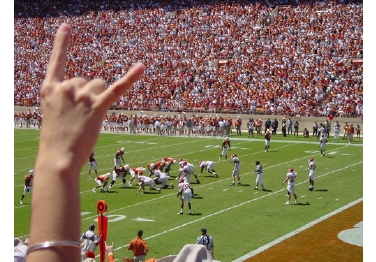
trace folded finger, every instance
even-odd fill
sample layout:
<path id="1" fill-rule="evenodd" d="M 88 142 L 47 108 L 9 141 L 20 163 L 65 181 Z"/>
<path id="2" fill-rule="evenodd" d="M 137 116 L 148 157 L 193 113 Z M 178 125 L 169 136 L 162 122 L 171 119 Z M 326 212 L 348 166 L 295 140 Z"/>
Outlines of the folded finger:
<path id="1" fill-rule="evenodd" d="M 63 81 L 66 63 L 67 55 L 67 45 L 68 47 L 71 32 L 71 28 L 67 23 L 62 23 L 57 31 L 53 46 L 51 55 L 49 61 L 48 67 L 46 71 L 45 80 L 50 83 L 55 82 L 59 82 Z"/>

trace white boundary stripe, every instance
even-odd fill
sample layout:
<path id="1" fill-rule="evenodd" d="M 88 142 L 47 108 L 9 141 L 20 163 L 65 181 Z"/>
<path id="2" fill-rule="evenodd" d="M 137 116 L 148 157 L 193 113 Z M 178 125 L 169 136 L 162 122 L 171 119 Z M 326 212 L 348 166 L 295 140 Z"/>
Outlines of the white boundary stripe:
<path id="1" fill-rule="evenodd" d="M 249 253 L 237 259 L 232 261 L 233 262 L 241 262 L 258 254 L 266 250 L 275 245 L 280 243 L 285 240 L 309 228 L 327 219 L 332 216 L 337 214 L 357 204 L 362 201 L 363 201 L 363 198 L 360 198 L 328 214 L 323 216 L 316 220 L 311 222 L 300 228 L 291 232 L 291 233 L 285 235 Z"/>

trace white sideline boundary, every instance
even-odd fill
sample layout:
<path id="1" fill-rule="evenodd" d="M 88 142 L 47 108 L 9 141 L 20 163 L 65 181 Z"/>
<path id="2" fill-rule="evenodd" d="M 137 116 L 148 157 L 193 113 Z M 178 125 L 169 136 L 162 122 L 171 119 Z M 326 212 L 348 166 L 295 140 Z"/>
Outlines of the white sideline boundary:
<path id="1" fill-rule="evenodd" d="M 309 228 L 327 219 L 332 216 L 337 214 L 357 204 L 362 201 L 363 201 L 363 197 L 359 199 L 354 201 L 330 213 L 321 217 L 316 220 L 309 223 L 304 226 L 289 233 L 265 245 L 241 257 L 232 261 L 233 262 L 241 262 L 254 256 L 266 250 L 275 245 L 280 243 L 285 240 Z"/>

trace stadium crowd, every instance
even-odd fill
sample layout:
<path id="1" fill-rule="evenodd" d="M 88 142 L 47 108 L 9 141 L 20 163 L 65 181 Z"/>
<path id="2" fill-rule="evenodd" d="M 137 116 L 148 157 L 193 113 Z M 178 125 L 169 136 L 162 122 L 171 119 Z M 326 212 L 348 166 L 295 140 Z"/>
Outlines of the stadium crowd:
<path id="1" fill-rule="evenodd" d="M 109 86 L 123 75 L 138 60 L 146 65 L 146 72 L 133 88 L 112 105 L 112 109 L 181 112 L 239 113 L 312 116 L 326 116 L 331 113 L 335 116 L 361 117 L 363 108 L 363 67 L 349 62 L 353 58 L 363 58 L 363 4 L 356 1 L 276 1 L 272 0 L 258 1 L 200 1 L 196 0 L 170 1 L 100 1 L 59 1 L 18 1 L 14 3 L 14 106 L 40 106 L 39 92 L 42 84 L 54 35 L 58 26 L 63 22 L 71 24 L 73 29 L 66 75 L 68 79 L 77 76 L 91 78 L 102 77 Z"/>

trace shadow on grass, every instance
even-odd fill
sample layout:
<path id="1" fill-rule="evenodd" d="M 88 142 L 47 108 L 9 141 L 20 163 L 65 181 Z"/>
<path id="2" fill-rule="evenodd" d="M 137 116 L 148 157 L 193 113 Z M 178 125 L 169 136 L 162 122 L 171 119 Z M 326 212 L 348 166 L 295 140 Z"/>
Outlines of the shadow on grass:
<path id="1" fill-rule="evenodd" d="M 195 195 L 191 198 L 196 199 L 203 199 L 203 197 L 196 194 L 193 194 Z"/>
<path id="2" fill-rule="evenodd" d="M 311 204 L 309 202 L 303 203 L 298 202 L 300 203 L 294 205 L 302 206 L 306 206 Z"/>
<path id="3" fill-rule="evenodd" d="M 318 189 L 316 190 L 312 190 L 315 191 L 322 192 L 326 192 L 329 190 L 327 189 Z"/>

